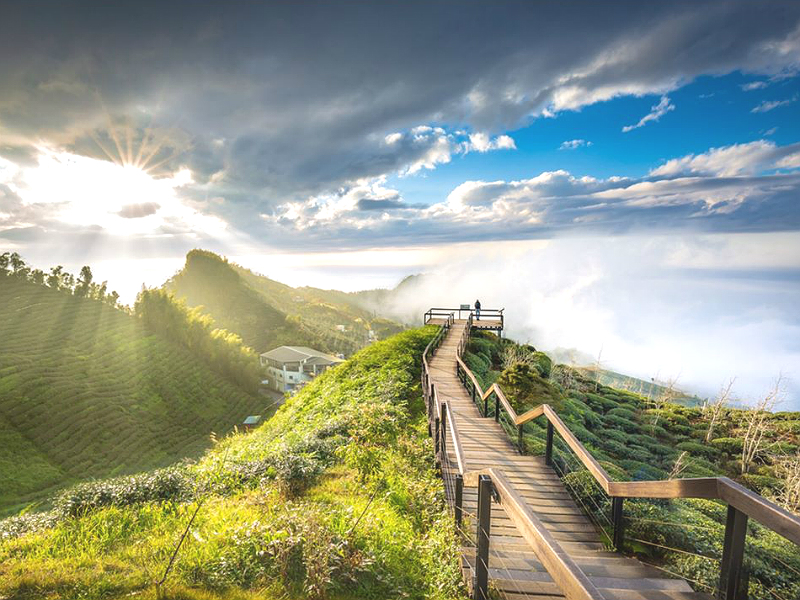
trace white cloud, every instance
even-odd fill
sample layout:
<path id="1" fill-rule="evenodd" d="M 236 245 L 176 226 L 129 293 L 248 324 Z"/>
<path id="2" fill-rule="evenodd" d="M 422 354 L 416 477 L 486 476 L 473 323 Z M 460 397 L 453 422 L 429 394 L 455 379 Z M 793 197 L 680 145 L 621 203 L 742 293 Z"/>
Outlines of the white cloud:
<path id="1" fill-rule="evenodd" d="M 591 146 L 594 144 L 590 141 L 587 141 L 583 139 L 572 139 L 574 140 L 565 141 L 560 145 L 559 150 L 563 150 L 568 149 L 568 150 Z"/>
<path id="2" fill-rule="evenodd" d="M 789 168 L 793 160 L 800 156 L 800 143 L 778 147 L 773 141 L 759 140 L 752 142 L 711 149 L 698 155 L 693 154 L 670 160 L 663 165 L 651 171 L 650 175 L 654 177 L 671 177 L 688 174 L 718 176 L 726 177 L 757 174 L 765 170 L 782 167 Z"/>
<path id="3" fill-rule="evenodd" d="M 766 88 L 769 84 L 765 81 L 755 81 L 742 85 L 741 88 L 745 91 L 750 91 L 755 90 L 762 89 Z"/>
<path id="4" fill-rule="evenodd" d="M 752 113 L 762 113 L 770 111 L 776 108 L 790 104 L 796 101 L 797 97 L 796 96 L 791 99 L 771 101 L 763 101 L 758 105 L 751 110 Z"/>
<path id="5" fill-rule="evenodd" d="M 651 107 L 651 112 L 641 118 L 636 125 L 623 126 L 622 131 L 627 132 L 639 128 L 652 121 L 657 121 L 665 114 L 675 109 L 675 107 L 667 96 L 662 96 L 659 103 Z"/>
<path id="6" fill-rule="evenodd" d="M 384 179 L 367 180 L 332 195 L 315 196 L 304 202 L 286 203 L 275 216 L 265 217 L 269 222 L 304 231 L 309 238 L 358 241 L 366 230 L 386 243 L 401 243 L 412 229 L 417 240 L 514 239 L 521 237 L 547 239 L 570 232 L 677 231 L 689 227 L 712 231 L 776 231 L 800 229 L 800 218 L 794 205 L 800 188 L 800 172 L 779 173 L 775 170 L 800 168 L 800 144 L 777 146 L 771 141 L 761 141 L 712 149 L 704 153 L 673 159 L 641 178 L 575 176 L 565 170 L 547 171 L 525 180 L 467 180 L 451 190 L 445 199 L 427 206 L 407 204 L 398 190 L 386 187 Z"/>
<path id="7" fill-rule="evenodd" d="M 469 140 L 464 146 L 466 151 L 472 151 L 485 152 L 498 149 L 516 149 L 514 139 L 507 135 L 499 135 L 492 140 L 488 134 L 481 132 L 469 135 Z"/>

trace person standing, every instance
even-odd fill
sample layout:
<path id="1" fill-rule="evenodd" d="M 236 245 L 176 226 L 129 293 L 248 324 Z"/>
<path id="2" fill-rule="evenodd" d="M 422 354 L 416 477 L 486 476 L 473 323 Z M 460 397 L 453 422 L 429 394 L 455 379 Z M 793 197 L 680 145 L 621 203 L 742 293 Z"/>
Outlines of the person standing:
<path id="1" fill-rule="evenodd" d="M 476 299 L 474 306 L 475 306 L 476 320 L 480 320 L 480 315 L 481 305 L 480 301 Z"/>

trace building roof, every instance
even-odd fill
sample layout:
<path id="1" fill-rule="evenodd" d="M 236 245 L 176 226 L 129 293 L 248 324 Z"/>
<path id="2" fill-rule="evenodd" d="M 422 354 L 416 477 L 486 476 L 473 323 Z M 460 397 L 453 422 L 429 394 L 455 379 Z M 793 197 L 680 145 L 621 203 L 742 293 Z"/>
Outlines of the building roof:
<path id="1" fill-rule="evenodd" d="M 281 346 L 270 351 L 261 354 L 261 356 L 270 359 L 283 363 L 294 362 L 306 362 L 312 364 L 336 364 L 343 361 L 336 357 L 316 350 L 308 347 L 300 346 Z"/>
<path id="2" fill-rule="evenodd" d="M 243 423 L 245 425 L 254 425 L 260 422 L 261 418 L 261 415 L 251 415 L 246 418 Z"/>

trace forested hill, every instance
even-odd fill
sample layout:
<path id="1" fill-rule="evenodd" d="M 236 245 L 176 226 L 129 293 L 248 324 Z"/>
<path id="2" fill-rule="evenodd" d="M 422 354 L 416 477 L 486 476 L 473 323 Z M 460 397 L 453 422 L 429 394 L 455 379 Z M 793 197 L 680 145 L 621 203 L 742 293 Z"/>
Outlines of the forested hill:
<path id="1" fill-rule="evenodd" d="M 201 307 L 201 311 L 211 316 L 217 325 L 241 336 L 245 344 L 260 353 L 281 345 L 306 345 L 328 352 L 349 355 L 370 342 L 370 329 L 379 340 L 402 329 L 389 320 L 373 317 L 370 312 L 347 302 L 345 294 L 305 287 L 293 288 L 247 270 L 211 252 L 200 250 L 188 252 L 185 267 L 163 286 L 192 307 Z"/>
<path id="2" fill-rule="evenodd" d="M 18 265 L 14 272 L 0 271 L 0 482 L 0 515 L 46 494 L 53 489 L 82 479 L 128 473 L 165 465 L 200 454 L 210 444 L 209 433 L 225 434 L 250 414 L 264 412 L 265 400 L 210 366 L 207 358 L 163 334 L 151 333 L 142 319 L 115 306 L 116 297 L 98 293 L 102 286 L 67 287 L 61 275 L 45 279 Z M 222 339 L 218 345 L 231 346 Z M 234 345 L 233 352 L 244 351 Z"/>

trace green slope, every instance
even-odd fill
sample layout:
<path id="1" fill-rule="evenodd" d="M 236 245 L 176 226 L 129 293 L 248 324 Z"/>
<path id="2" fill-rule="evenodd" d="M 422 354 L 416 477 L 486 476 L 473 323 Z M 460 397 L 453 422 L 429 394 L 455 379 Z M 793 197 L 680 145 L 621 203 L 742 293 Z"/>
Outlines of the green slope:
<path id="1" fill-rule="evenodd" d="M 189 351 L 146 331 L 138 319 L 109 305 L 61 292 L 13 277 L 1 277 L 0 282 L 0 485 L 0 513 L 42 496 L 48 490 L 87 478 L 132 472 L 171 463 L 183 457 L 199 455 L 209 444 L 209 432 L 226 433 L 247 415 L 263 410 L 265 401 L 226 381 Z"/>
<path id="2" fill-rule="evenodd" d="M 223 440 L 198 463 L 147 476 L 91 483 L 68 491 L 49 514 L 24 516 L 0 522 L 0 598 L 127 598 L 199 600 L 304 598 L 444 600 L 466 598 L 460 575 L 459 539 L 444 503 L 441 481 L 434 464 L 420 384 L 421 353 L 433 334 L 433 327 L 406 332 L 367 347 L 345 363 L 324 373 L 283 405 L 272 419 L 251 433 L 233 435 Z M 153 582 L 159 579 L 191 518 L 191 527 L 165 586 L 157 591 Z"/>
<path id="3" fill-rule="evenodd" d="M 202 306 L 203 312 L 209 314 L 218 326 L 239 335 L 246 344 L 261 353 L 280 345 L 306 345 L 332 353 L 351 354 L 369 342 L 368 330 L 373 329 L 379 339 L 400 331 L 400 326 L 387 320 L 373 317 L 369 312 L 350 303 L 346 294 L 306 287 L 293 288 L 247 270 L 211 252 L 193 249 L 187 256 L 185 267 L 165 284 L 165 288 L 173 292 L 191 307 Z M 339 326 L 343 326 L 345 331 L 339 331 Z"/>
<path id="4" fill-rule="evenodd" d="M 794 511 L 800 510 L 797 498 L 788 494 L 800 459 L 800 413 L 766 413 L 761 449 L 742 474 L 742 441 L 746 434 L 749 411 L 725 407 L 709 434 L 710 420 L 701 409 L 670 402 L 654 401 L 636 393 L 618 389 L 594 381 L 581 370 L 561 365 L 550 368 L 550 360 L 542 362 L 542 354 L 491 334 L 479 334 L 472 337 L 465 361 L 485 387 L 496 380 L 519 414 L 544 402 L 553 406 L 567 426 L 616 481 L 727 476 Z M 698 499 L 675 500 L 625 499 L 627 551 L 637 554 L 642 560 L 687 578 L 698 591 L 711 592 L 719 579 L 718 565 L 724 538 L 726 508 L 718 502 Z M 800 556 L 795 545 L 766 528 L 753 524 L 749 533 L 746 565 L 750 575 L 750 599 L 800 598 Z M 554 439 L 554 464 L 570 492 L 603 532 L 609 532 L 610 498 L 557 434 Z M 544 454 L 546 429 L 543 418 L 525 424 L 523 440 L 528 453 Z M 517 356 L 517 363 L 503 369 L 503 357 Z M 517 440 L 517 428 L 509 423 L 504 423 L 512 440 Z"/>

